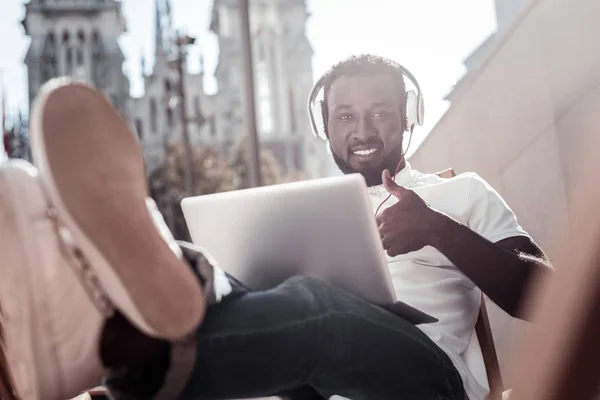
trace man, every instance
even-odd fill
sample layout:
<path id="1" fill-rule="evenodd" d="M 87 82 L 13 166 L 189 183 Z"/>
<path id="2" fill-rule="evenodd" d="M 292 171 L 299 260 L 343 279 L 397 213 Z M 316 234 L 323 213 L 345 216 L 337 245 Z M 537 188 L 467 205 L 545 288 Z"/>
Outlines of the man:
<path id="1" fill-rule="evenodd" d="M 448 179 L 415 171 L 404 159 L 403 145 L 406 131 L 412 133 L 413 128 L 406 125 L 407 117 L 404 74 L 402 67 L 393 61 L 373 55 L 349 57 L 332 68 L 324 77 L 324 110 L 325 130 L 334 160 L 343 173 L 360 173 L 366 178 L 374 210 L 392 194 L 376 217 L 398 298 L 438 318 L 438 323 L 419 326 L 452 360 L 460 374 L 470 400 L 483 399 L 488 391 L 483 381 L 485 371 L 481 355 L 473 334 L 480 303 L 480 289 L 511 316 L 519 317 L 521 302 L 530 276 L 548 271 L 549 265 L 543 252 L 517 223 L 517 219 L 503 200 L 482 178 L 472 173 Z M 397 170 L 398 174 L 393 178 L 390 173 Z"/>
<path id="2" fill-rule="evenodd" d="M 294 278 L 267 292 L 249 292 L 231 279 L 227 280 L 194 248 L 182 245 L 184 259 L 193 267 L 201 285 L 189 285 L 188 269 L 158 214 L 151 221 L 143 195 L 144 176 L 141 153 L 123 120 L 101 96 L 85 86 L 52 82 L 32 109 L 33 150 L 40 176 L 32 166 L 8 165 L 0 168 L 0 244 L 3 256 L 0 304 L 3 341 L 0 357 L 0 389 L 28 399 L 63 399 L 96 384 L 109 367 L 108 384 L 115 398 L 166 398 L 199 399 L 243 398 L 289 393 L 296 399 L 315 389 L 323 397 L 338 394 L 354 399 L 465 399 L 464 385 L 452 359 L 420 330 L 400 318 L 340 290 L 308 278 Z M 201 324 L 192 335 L 184 335 L 197 324 Z M 162 232 L 162 244 L 155 236 Z"/>

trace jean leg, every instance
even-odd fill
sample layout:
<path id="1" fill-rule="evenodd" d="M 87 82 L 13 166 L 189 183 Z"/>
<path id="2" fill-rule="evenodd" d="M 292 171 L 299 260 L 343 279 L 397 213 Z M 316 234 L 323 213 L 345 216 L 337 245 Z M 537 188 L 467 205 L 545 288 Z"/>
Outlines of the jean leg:
<path id="1" fill-rule="evenodd" d="M 181 399 L 229 399 L 267 396 L 292 390 L 309 385 L 326 397 L 337 394 L 357 400 L 398 399 L 424 400 L 443 398 L 465 400 L 461 379 L 448 357 L 416 327 L 401 318 L 343 291 L 311 278 L 295 277 L 273 289 L 259 292 L 249 292 L 211 307 L 197 333 L 197 359 L 193 374 Z"/>
<path id="2" fill-rule="evenodd" d="M 310 386 L 304 386 L 299 388 L 280 394 L 281 397 L 286 400 L 325 400 L 325 397 L 318 392 L 317 390 Z"/>

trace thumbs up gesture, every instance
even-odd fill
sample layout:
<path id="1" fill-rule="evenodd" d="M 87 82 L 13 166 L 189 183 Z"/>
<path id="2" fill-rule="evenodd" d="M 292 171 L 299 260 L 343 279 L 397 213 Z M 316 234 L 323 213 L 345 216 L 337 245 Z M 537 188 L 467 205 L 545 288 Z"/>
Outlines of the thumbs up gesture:
<path id="1" fill-rule="evenodd" d="M 382 179 L 384 186 L 390 194 L 398 199 L 397 203 L 389 207 L 377 216 L 377 222 L 384 249 L 390 257 L 415 251 L 429 245 L 433 246 L 443 233 L 445 224 L 450 217 L 433 209 L 417 194 L 412 190 L 403 187 L 394 182 L 388 170 L 383 170 Z"/>

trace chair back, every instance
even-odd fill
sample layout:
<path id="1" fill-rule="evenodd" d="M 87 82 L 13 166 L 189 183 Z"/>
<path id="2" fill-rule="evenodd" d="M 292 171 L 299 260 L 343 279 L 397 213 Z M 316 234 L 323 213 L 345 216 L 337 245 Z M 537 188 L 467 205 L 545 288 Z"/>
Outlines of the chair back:
<path id="1" fill-rule="evenodd" d="M 480 346 L 482 353 L 487 376 L 489 384 L 490 391 L 487 400 L 502 400 L 503 382 L 498 359 L 488 315 L 485 303 L 485 297 L 482 292 L 479 314 L 475 326 L 475 330 Z M 439 177 L 448 179 L 457 175 L 452 168 L 436 173 Z"/>

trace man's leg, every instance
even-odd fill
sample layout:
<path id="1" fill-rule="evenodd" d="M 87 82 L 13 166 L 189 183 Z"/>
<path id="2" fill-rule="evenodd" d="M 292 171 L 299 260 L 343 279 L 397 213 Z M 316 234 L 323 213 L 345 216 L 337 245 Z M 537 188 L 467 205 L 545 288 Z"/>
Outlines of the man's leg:
<path id="1" fill-rule="evenodd" d="M 348 293 L 313 279 L 296 277 L 271 290 L 249 293 L 211 307 L 197 334 L 197 357 L 195 369 L 181 399 L 216 399 L 257 397 L 277 394 L 308 385 L 327 397 L 336 394 L 355 399 L 465 399 L 464 392 L 460 376 L 447 356 L 416 327 L 391 313 L 371 305 Z"/>
<path id="2" fill-rule="evenodd" d="M 310 386 L 305 386 L 296 389 L 279 394 L 284 400 L 324 400 L 325 398 L 317 390 Z"/>
<path id="3" fill-rule="evenodd" d="M 181 247 L 185 259 L 199 277 L 199 278 L 204 284 L 204 279 L 201 272 L 201 263 L 205 259 L 204 255 L 199 248 L 191 244 L 183 242 L 178 242 Z M 311 386 L 306 385 L 292 390 L 286 391 L 278 394 L 286 400 L 322 400 L 325 398 Z M 229 293 L 224 301 L 231 301 L 252 291 L 231 275 L 226 274 L 231 286 L 231 292 Z"/>

